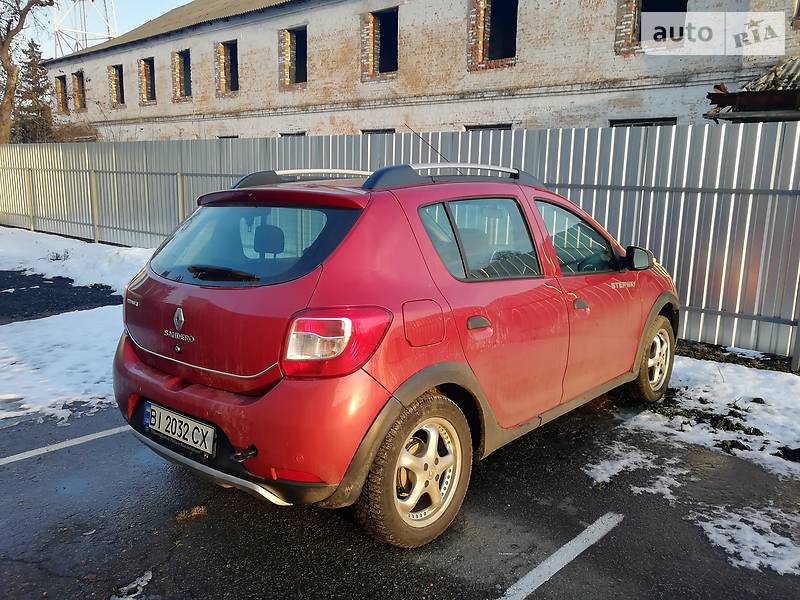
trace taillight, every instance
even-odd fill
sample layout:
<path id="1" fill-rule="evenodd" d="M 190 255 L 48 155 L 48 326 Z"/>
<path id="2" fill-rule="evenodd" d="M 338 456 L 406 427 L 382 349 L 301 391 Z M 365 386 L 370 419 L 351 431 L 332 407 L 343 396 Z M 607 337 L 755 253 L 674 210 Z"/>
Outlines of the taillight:
<path id="1" fill-rule="evenodd" d="M 350 307 L 346 308 L 310 309 L 296 314 L 289 326 L 280 365 L 286 377 L 327 377 L 347 375 L 359 369 L 372 355 L 385 334 L 392 319 L 391 312 L 377 307 Z"/>

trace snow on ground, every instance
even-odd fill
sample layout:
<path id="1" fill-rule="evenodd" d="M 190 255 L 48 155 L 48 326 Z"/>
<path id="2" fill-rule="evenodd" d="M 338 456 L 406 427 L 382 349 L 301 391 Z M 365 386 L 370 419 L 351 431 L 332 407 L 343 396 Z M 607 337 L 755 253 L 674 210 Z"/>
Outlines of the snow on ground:
<path id="1" fill-rule="evenodd" d="M 701 445 L 716 451 L 723 451 L 752 461 L 780 476 L 800 479 L 800 464 L 780 457 L 785 451 L 800 448 L 800 377 L 794 374 L 750 368 L 739 365 L 699 360 L 677 356 L 670 386 L 677 391 L 626 422 L 623 426 L 630 429 L 649 431 L 666 436 L 676 441 Z"/>
<path id="2" fill-rule="evenodd" d="M 0 326 L 0 420 L 38 412 L 65 420 L 76 408 L 85 411 L 113 402 L 112 374 L 112 361 L 116 345 L 122 330 L 122 306 L 107 306 L 89 310 L 71 312 L 35 320 L 17 322 Z"/>
<path id="3" fill-rule="evenodd" d="M 647 493 L 661 495 L 671 503 L 677 500 L 672 490 L 683 485 L 677 478 L 690 472 L 680 467 L 680 459 L 672 457 L 664 459 L 651 452 L 643 451 L 636 447 L 616 439 L 613 443 L 603 449 L 603 458 L 598 460 L 583 467 L 583 471 L 598 484 L 608 483 L 617 475 L 623 472 L 632 472 L 642 470 L 657 473 L 646 486 L 631 486 L 631 491 L 635 494 Z"/>
<path id="4" fill-rule="evenodd" d="M 725 348 L 727 355 L 733 355 L 745 358 L 756 359 L 761 359 L 765 357 L 764 353 L 758 351 L 746 349 L 730 346 Z"/>
<path id="5" fill-rule="evenodd" d="M 118 292 L 122 292 L 126 284 L 146 262 L 152 254 L 153 249 L 116 247 L 103 244 L 96 244 L 58 236 L 5 227 L 0 227 L 0 270 L 12 270 L 23 269 L 31 273 L 37 273 L 49 277 L 61 276 L 73 279 L 76 285 L 87 285 L 98 283 L 109 285 Z"/>
<path id="6" fill-rule="evenodd" d="M 725 452 L 753 462 L 782 478 L 800 479 L 800 464 L 787 459 L 800 449 L 800 377 L 792 374 L 676 356 L 670 391 L 663 400 L 626 419 L 620 427 L 623 440 L 640 431 L 671 443 L 699 445 L 718 452 Z M 602 449 L 601 457 L 582 468 L 598 484 L 607 483 L 623 472 L 646 471 L 651 480 L 644 486 L 629 486 L 633 494 L 649 493 L 661 495 L 672 504 L 681 503 L 691 508 L 688 519 L 700 527 L 710 542 L 724 550 L 733 565 L 757 570 L 768 568 L 782 574 L 800 575 L 800 514 L 784 512 L 772 506 L 756 507 L 740 507 L 708 506 L 677 492 L 691 476 L 690 470 L 675 456 L 662 457 L 652 452 L 646 452 L 624 441 L 616 440 Z"/>
<path id="7" fill-rule="evenodd" d="M 752 508 L 736 509 L 721 507 L 715 507 L 693 513 L 690 518 L 700 526 L 710 541 L 728 554 L 731 563 L 737 566 L 758 570 L 769 568 L 783 575 L 787 574 L 800 575 L 800 515 L 787 513 L 771 507 L 758 510 Z"/>

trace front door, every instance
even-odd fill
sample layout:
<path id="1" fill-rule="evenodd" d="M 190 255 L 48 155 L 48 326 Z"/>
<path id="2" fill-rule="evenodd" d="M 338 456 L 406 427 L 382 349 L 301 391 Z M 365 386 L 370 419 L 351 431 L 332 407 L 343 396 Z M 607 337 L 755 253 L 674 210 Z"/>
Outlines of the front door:
<path id="1" fill-rule="evenodd" d="M 419 216 L 409 215 L 434 278 L 450 305 L 468 363 L 476 375 L 501 427 L 510 427 L 526 422 L 560 403 L 568 346 L 568 321 L 562 292 L 555 278 L 543 276 L 534 241 L 518 198 L 499 197 L 454 200 L 427 205 L 419 209 Z"/>
<path id="2" fill-rule="evenodd" d="M 548 236 L 545 248 L 554 255 L 560 269 L 559 283 L 564 292 L 570 324 L 570 338 L 569 357 L 564 380 L 564 401 L 569 401 L 614 379 L 632 368 L 641 332 L 641 306 L 636 293 L 638 273 L 621 269 L 615 252 L 609 240 L 588 220 L 558 204 L 536 199 L 535 205 Z"/>

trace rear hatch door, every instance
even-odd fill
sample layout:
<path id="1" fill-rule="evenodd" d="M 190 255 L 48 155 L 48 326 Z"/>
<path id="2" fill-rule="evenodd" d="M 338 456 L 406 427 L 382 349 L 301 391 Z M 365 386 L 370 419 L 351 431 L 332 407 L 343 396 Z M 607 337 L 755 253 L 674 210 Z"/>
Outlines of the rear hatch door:
<path id="1" fill-rule="evenodd" d="M 125 314 L 126 328 L 142 360 L 154 367 L 188 381 L 237 392 L 257 393 L 282 376 L 278 364 L 288 322 L 293 314 L 307 306 L 321 273 L 323 261 L 340 243 L 357 218 L 361 210 L 337 207 L 266 206 L 262 204 L 214 204 L 199 208 L 154 255 L 147 270 L 131 282 L 126 293 Z"/>

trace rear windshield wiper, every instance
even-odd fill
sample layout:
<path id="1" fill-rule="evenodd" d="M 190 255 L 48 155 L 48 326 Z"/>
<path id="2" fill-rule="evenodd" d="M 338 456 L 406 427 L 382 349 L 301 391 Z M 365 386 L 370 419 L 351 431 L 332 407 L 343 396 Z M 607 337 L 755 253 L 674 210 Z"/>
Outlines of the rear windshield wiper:
<path id="1" fill-rule="evenodd" d="M 220 281 L 258 281 L 260 278 L 254 274 L 247 272 L 225 267 L 208 265 L 191 265 L 186 268 L 195 278 L 203 280 Z"/>

